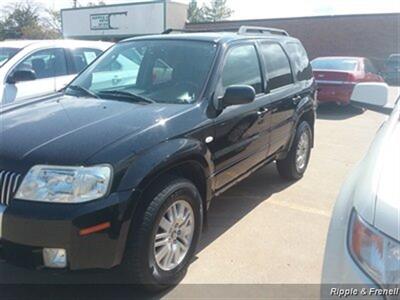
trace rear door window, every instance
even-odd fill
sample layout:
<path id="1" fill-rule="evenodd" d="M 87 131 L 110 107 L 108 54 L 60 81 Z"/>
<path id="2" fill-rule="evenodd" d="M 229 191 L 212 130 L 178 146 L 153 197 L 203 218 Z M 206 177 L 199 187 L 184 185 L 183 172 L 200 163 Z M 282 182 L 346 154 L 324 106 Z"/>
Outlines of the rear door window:
<path id="1" fill-rule="evenodd" d="M 309 80 L 313 77 L 312 70 L 307 53 L 303 46 L 299 43 L 290 42 L 285 45 L 287 52 L 293 64 L 293 71 L 295 78 L 299 81 Z"/>
<path id="2" fill-rule="evenodd" d="M 72 54 L 72 56 L 76 70 L 78 73 L 99 56 L 102 52 L 102 51 L 98 49 L 88 48 L 77 48 L 71 50 Z"/>
<path id="3" fill-rule="evenodd" d="M 242 46 L 237 46 L 231 49 L 228 54 L 224 67 L 222 75 L 222 85 L 224 89 L 228 88 L 229 86 L 236 85 L 248 85 L 252 86 L 255 90 L 257 95 L 262 92 L 262 80 L 258 56 L 255 47 L 252 45 L 246 45 Z"/>
<path id="4" fill-rule="evenodd" d="M 293 84 L 293 77 L 291 68 L 289 60 L 286 54 L 283 49 L 279 44 L 273 43 L 263 43 L 261 47 L 265 63 L 268 76 L 268 84 L 269 90 L 274 90 L 288 85 Z"/>

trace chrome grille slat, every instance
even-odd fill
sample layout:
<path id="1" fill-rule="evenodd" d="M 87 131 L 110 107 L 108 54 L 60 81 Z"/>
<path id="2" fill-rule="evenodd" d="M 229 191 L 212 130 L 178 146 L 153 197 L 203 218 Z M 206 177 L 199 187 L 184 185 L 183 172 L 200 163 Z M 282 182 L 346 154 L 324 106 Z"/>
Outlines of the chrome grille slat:
<path id="1" fill-rule="evenodd" d="M 1 172 L 0 170 L 0 204 L 8 206 L 17 190 L 20 183 L 21 175 L 17 173 L 9 171 L 2 170 Z"/>
<path id="2" fill-rule="evenodd" d="M 14 179 L 15 176 L 16 178 L 16 174 L 15 173 L 11 173 L 10 176 L 8 184 L 6 196 L 6 201 L 7 199 L 6 205 L 7 205 L 11 204 L 9 203 L 12 193 L 11 195 L 12 190 L 11 189 L 13 185 Z"/>
<path id="3" fill-rule="evenodd" d="M 2 187 L 1 185 L 2 190 L 1 195 L 2 203 L 6 205 L 7 204 L 7 200 L 5 196 L 5 193 L 7 185 L 7 181 L 9 173 L 10 172 L 6 172 L 2 183 L 1 182 Z"/>
<path id="4" fill-rule="evenodd" d="M 18 174 L 14 182 L 14 184 L 12 192 L 13 194 L 17 192 L 17 188 L 19 187 L 19 181 L 21 177 L 22 176 Z"/>

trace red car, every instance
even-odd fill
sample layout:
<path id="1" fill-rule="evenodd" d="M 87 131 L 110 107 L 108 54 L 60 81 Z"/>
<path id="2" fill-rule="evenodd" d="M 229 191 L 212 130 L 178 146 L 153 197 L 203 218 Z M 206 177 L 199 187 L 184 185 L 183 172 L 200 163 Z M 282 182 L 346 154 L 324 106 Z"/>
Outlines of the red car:
<path id="1" fill-rule="evenodd" d="M 361 82 L 384 82 L 384 78 L 377 74 L 378 72 L 369 59 L 362 57 L 321 57 L 314 59 L 311 63 L 313 70 L 314 76 L 318 85 L 318 94 L 317 98 L 319 103 L 335 102 L 339 105 L 348 105 L 355 85 Z"/>

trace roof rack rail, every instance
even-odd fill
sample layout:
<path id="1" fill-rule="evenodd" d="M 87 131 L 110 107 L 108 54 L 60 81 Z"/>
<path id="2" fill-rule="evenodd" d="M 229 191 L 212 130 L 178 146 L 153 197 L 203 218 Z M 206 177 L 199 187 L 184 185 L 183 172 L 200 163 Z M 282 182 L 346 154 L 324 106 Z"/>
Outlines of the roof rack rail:
<path id="1" fill-rule="evenodd" d="M 285 36 L 289 36 L 288 32 L 284 30 L 280 29 L 264 27 L 250 26 L 241 26 L 238 31 L 238 34 L 243 34 L 241 35 L 250 34 L 272 34 Z"/>
<path id="2" fill-rule="evenodd" d="M 183 29 L 179 29 L 169 28 L 162 32 L 163 36 L 165 34 L 170 34 L 174 32 L 183 33 L 187 33 L 192 31 L 185 30 Z"/>

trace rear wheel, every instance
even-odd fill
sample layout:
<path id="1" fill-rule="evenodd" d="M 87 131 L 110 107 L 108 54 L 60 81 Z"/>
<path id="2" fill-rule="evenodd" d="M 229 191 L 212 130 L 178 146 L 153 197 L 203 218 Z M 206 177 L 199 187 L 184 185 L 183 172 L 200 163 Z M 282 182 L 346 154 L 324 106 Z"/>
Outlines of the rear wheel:
<path id="1" fill-rule="evenodd" d="M 167 177 L 158 184 L 151 186 L 145 196 L 150 198 L 150 202 L 141 218 L 136 223 L 137 228 L 133 228 L 128 242 L 124 267 L 133 277 L 134 283 L 142 285 L 151 290 L 159 290 L 179 282 L 183 277 L 195 253 L 202 226 L 202 203 L 200 194 L 194 184 L 184 178 Z"/>
<path id="2" fill-rule="evenodd" d="M 295 180 L 302 178 L 307 168 L 309 162 L 311 150 L 312 142 L 312 131 L 310 125 L 306 121 L 302 121 L 297 128 L 296 135 L 291 148 L 286 158 L 282 160 L 277 160 L 277 168 L 279 173 L 284 179 Z"/>

